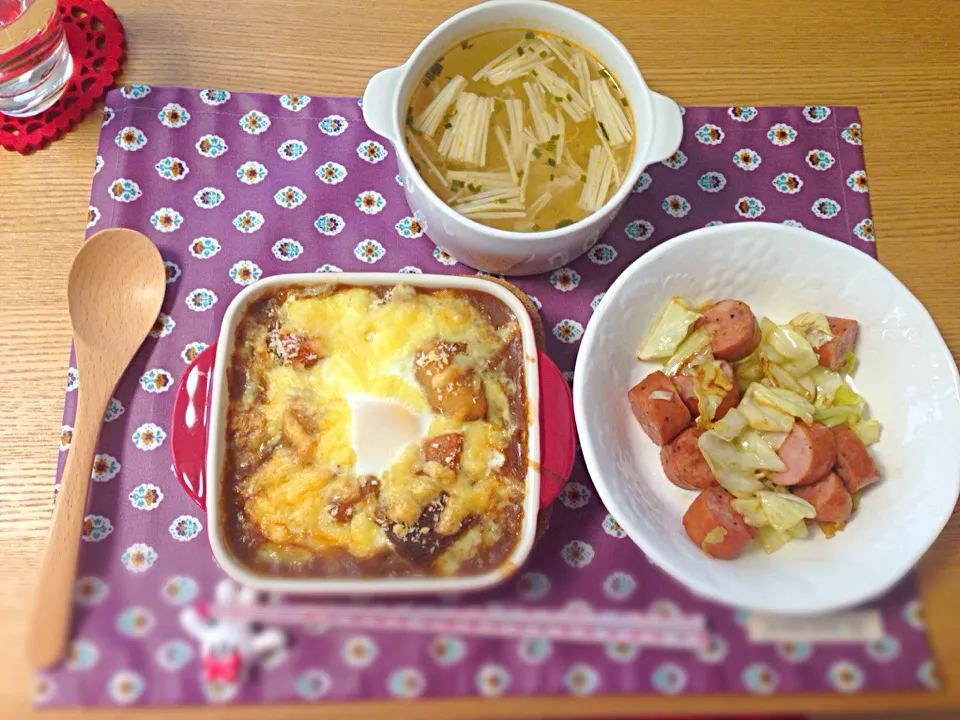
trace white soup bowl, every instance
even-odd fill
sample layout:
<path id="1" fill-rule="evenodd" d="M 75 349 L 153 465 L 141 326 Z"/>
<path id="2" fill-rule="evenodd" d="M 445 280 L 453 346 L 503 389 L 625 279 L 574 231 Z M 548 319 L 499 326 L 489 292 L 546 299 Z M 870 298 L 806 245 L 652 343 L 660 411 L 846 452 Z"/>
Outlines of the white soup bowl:
<path id="1" fill-rule="evenodd" d="M 537 0 L 491 0 L 466 9 L 443 22 L 422 41 L 403 65 L 378 72 L 368 83 L 362 99 L 364 121 L 375 132 L 388 139 L 394 147 L 406 198 L 418 222 L 433 242 L 461 262 L 483 271 L 507 275 L 528 275 L 552 270 L 571 262 L 591 248 L 619 211 L 645 167 L 674 155 L 682 137 L 682 115 L 676 102 L 649 89 L 628 50 L 609 30 L 587 16 L 559 4 Z M 578 222 L 559 229 L 535 232 L 506 231 L 486 226 L 457 213 L 432 191 L 416 169 L 404 143 L 404 122 L 412 94 L 429 68 L 449 49 L 475 35 L 492 30 L 521 28 L 554 33 L 585 49 L 610 70 L 625 92 L 636 130 L 635 154 L 621 184 L 601 208 Z"/>

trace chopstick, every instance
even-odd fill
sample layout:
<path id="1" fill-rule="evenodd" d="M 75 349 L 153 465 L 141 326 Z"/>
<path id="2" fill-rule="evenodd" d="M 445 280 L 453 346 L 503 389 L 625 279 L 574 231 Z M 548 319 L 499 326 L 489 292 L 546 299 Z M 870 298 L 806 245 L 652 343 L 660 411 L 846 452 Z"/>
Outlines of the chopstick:
<path id="1" fill-rule="evenodd" d="M 640 646 L 676 649 L 701 649 L 709 643 L 704 615 L 657 615 L 633 612 L 507 607 L 432 607 L 405 605 L 377 606 L 336 605 L 332 604 L 290 605 L 213 606 L 210 611 L 218 617 L 277 625 L 325 625 L 332 628 L 452 634 L 493 638 L 541 638 L 562 642 L 586 644 L 626 643 Z"/>

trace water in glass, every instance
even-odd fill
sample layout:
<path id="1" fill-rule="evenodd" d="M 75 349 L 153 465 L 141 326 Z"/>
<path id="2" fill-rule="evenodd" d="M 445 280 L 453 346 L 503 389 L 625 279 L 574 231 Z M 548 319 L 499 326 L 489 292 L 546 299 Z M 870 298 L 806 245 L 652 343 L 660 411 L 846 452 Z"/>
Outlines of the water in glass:
<path id="1" fill-rule="evenodd" d="M 72 74 L 73 62 L 70 55 L 62 22 L 56 7 L 56 0 L 0 0 L 0 113 L 16 117 L 35 115 L 47 109 L 60 98 Z"/>

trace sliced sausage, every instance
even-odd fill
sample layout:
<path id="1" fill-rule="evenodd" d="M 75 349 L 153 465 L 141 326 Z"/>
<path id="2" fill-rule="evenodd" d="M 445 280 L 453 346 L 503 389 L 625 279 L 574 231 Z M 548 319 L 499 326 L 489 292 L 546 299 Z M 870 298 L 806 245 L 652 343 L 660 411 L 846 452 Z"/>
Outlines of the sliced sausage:
<path id="1" fill-rule="evenodd" d="M 816 351 L 820 364 L 834 371 L 840 370 L 844 366 L 847 353 L 853 352 L 858 335 L 858 324 L 856 320 L 827 316 L 829 327 L 833 338 L 817 347 Z"/>
<path id="2" fill-rule="evenodd" d="M 458 473 L 464 442 L 463 432 L 447 432 L 423 439 L 421 446 L 421 459 L 424 463 L 435 462 L 445 466 Z"/>
<path id="3" fill-rule="evenodd" d="M 842 523 L 848 520 L 852 512 L 852 496 L 847 490 L 842 479 L 834 472 L 830 472 L 827 476 L 809 485 L 800 486 L 793 489 L 792 493 L 813 505 L 817 512 L 815 519 L 820 522 L 835 523 Z"/>
<path id="4" fill-rule="evenodd" d="M 350 523 L 354 513 L 353 506 L 369 496 L 377 497 L 380 486 L 379 480 L 374 476 L 367 475 L 356 477 L 351 474 L 345 474 L 332 479 L 323 489 L 323 494 L 327 502 L 327 510 L 334 520 L 341 523 Z"/>
<path id="5" fill-rule="evenodd" d="M 684 514 L 682 522 L 690 539 L 709 556 L 720 559 L 733 559 L 739 556 L 742 550 L 756 534 L 756 530 L 745 523 L 741 515 L 732 508 L 731 503 L 733 496 L 719 485 L 715 485 L 702 490 Z"/>
<path id="6" fill-rule="evenodd" d="M 712 332 L 711 350 L 716 358 L 733 362 L 743 359 L 752 353 L 760 343 L 761 333 L 754 314 L 746 303 L 735 299 L 727 299 L 712 305 L 694 324 L 694 330 L 707 324 Z"/>
<path id="7" fill-rule="evenodd" d="M 838 318 L 827 316 L 827 321 L 830 325 L 830 332 L 834 337 L 816 348 L 817 356 L 820 360 L 820 364 L 832 370 L 838 370 L 844 366 L 848 352 L 853 352 L 853 346 L 857 344 L 857 334 L 860 328 L 856 320 L 849 320 L 845 318 Z"/>
<path id="8" fill-rule="evenodd" d="M 691 415 L 672 382 L 662 371 L 656 371 L 646 377 L 628 391 L 628 398 L 633 412 L 644 431 L 657 445 L 662 446 L 674 439 L 691 421 Z"/>
<path id="9" fill-rule="evenodd" d="M 418 350 L 415 357 L 415 377 L 431 407 L 442 414 L 465 422 L 479 419 L 485 416 L 488 408 L 483 382 L 479 375 L 471 368 L 458 365 L 455 361 L 456 356 L 466 353 L 466 343 L 449 343 L 438 340 L 434 340 Z"/>
<path id="10" fill-rule="evenodd" d="M 797 421 L 778 450 L 779 457 L 788 468 L 783 472 L 770 474 L 769 479 L 778 484 L 788 486 L 810 484 L 825 476 L 832 469 L 837 457 L 837 444 L 829 428 L 819 422 L 810 425 Z"/>
<path id="11" fill-rule="evenodd" d="M 463 432 L 447 432 L 423 439 L 420 456 L 423 472 L 444 485 L 449 485 L 455 482 L 459 471 L 464 442 Z"/>
<path id="12" fill-rule="evenodd" d="M 854 493 L 866 486 L 879 480 L 880 474 L 878 469 L 867 449 L 854 431 L 848 425 L 842 424 L 832 427 L 831 431 L 837 447 L 837 459 L 836 472 L 840 475 L 849 493 Z"/>
<path id="13" fill-rule="evenodd" d="M 662 447 L 660 454 L 663 469 L 668 479 L 674 484 L 681 488 L 691 490 L 701 490 L 712 485 L 716 484 L 716 480 L 697 443 L 699 437 L 703 434 L 704 429 L 694 426 L 690 426 L 684 430 L 668 444 Z"/>
<path id="14" fill-rule="evenodd" d="M 721 361 L 722 370 L 732 382 L 732 387 L 725 395 L 718 406 L 711 421 L 715 421 L 721 419 L 729 409 L 736 406 L 740 400 L 740 394 L 734 371 L 731 365 L 725 361 Z M 697 417 L 699 413 L 698 401 L 694 388 L 694 378 L 687 375 L 676 375 L 672 379 L 684 403 L 688 408 L 693 417 Z"/>
<path id="15" fill-rule="evenodd" d="M 416 522 L 408 525 L 387 519 L 380 521 L 385 533 L 398 555 L 416 567 L 429 567 L 437 556 L 447 549 L 454 541 L 474 523 L 474 517 L 468 518 L 458 526 L 454 532 L 446 534 L 439 532 L 437 527 L 447 502 L 447 496 L 444 492 L 422 510 Z"/>

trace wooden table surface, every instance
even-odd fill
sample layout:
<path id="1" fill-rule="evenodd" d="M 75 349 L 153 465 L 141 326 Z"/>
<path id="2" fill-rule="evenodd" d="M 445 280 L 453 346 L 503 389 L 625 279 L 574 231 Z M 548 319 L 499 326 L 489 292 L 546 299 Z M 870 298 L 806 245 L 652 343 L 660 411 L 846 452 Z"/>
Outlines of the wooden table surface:
<path id="1" fill-rule="evenodd" d="M 647 0 L 567 0 L 616 31 L 637 59 L 649 85 L 684 104 L 853 104 L 860 108 L 865 135 L 865 151 L 880 258 L 920 299 L 931 312 L 956 357 L 960 349 L 960 239 L 957 229 L 960 189 L 960 2 L 936 0 L 874 0 L 858 3 L 824 0 L 784 3 L 722 0 L 706 3 Z M 48 522 L 69 344 L 65 287 L 69 264 L 83 237 L 99 121 L 94 115 L 47 149 L 27 157 L 0 151 L 0 554 L 0 716 L 28 718 L 30 673 L 22 659 L 26 613 Z M 113 0 L 125 28 L 129 50 L 122 81 L 310 94 L 360 94 L 368 77 L 382 67 L 400 64 L 427 32 L 469 0 L 234 0 L 222 2 Z M 356 718 L 462 718 L 584 716 L 778 711 L 840 713 L 900 709 L 905 717 L 922 708 L 960 715 L 960 524 L 955 517 L 921 565 L 922 592 L 934 651 L 945 680 L 943 692 L 873 694 L 854 697 L 815 694 L 750 697 L 736 695 L 632 696 L 438 701 L 406 704 L 364 703 L 260 709 L 180 709 L 169 714 L 175 718 L 349 717 Z M 80 711 L 43 713 L 44 717 L 80 717 Z M 122 711 L 99 711 L 98 717 L 113 717 Z"/>

